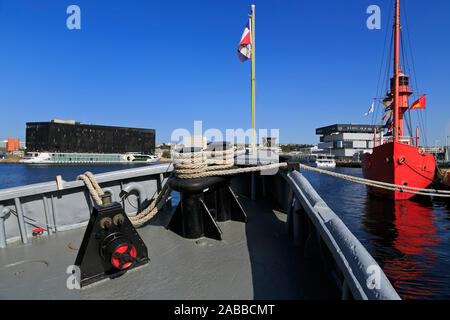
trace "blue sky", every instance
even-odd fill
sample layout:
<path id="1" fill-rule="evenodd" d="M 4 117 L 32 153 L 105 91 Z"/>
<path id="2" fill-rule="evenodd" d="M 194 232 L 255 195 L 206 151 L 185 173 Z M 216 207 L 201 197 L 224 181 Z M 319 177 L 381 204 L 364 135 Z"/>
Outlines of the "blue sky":
<path id="1" fill-rule="evenodd" d="M 193 120 L 202 120 L 204 129 L 248 128 L 250 123 L 250 61 L 240 63 L 235 52 L 252 3 L 256 4 L 256 30 L 257 128 L 279 128 L 281 143 L 318 143 L 315 128 L 336 123 L 371 123 L 371 117 L 364 117 L 376 92 L 389 9 L 391 1 L 384 0 L 308 1 L 296 0 L 272 1 L 262 0 L 103 1 L 70 0 L 43 1 L 0 0 L 0 139 L 11 137 L 25 138 L 25 122 L 47 121 L 53 118 L 72 119 L 85 123 L 150 128 L 156 128 L 157 143 L 168 141 L 173 130 L 177 128 L 193 129 Z M 445 128 L 450 119 L 449 93 L 450 55 L 450 0 L 430 1 L 408 0 L 406 4 L 419 89 L 428 95 L 426 116 L 428 145 L 443 144 L 445 140 Z M 66 7 L 76 3 L 81 9 L 81 30 L 69 30 L 66 26 Z M 366 8 L 373 4 L 381 7 L 382 30 L 368 30 Z"/>

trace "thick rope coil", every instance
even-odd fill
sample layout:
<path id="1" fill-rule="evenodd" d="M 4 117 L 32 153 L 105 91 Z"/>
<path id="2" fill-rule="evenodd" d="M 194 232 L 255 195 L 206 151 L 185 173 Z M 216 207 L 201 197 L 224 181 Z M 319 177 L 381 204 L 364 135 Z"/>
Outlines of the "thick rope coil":
<path id="1" fill-rule="evenodd" d="M 91 195 L 97 205 L 102 205 L 102 201 L 97 190 L 94 187 L 91 181 L 91 178 L 92 177 L 93 179 L 93 174 L 91 177 L 85 174 L 83 174 L 78 176 L 77 176 L 76 180 L 83 180 Z M 99 185 L 96 182 L 97 186 Z"/>
<path id="2" fill-rule="evenodd" d="M 191 152 L 181 152 L 173 151 L 173 162 L 176 169 L 176 175 L 179 174 L 198 173 L 202 172 L 206 169 L 207 165 L 207 157 L 205 153 L 201 151 Z"/>
<path id="3" fill-rule="evenodd" d="M 134 226 L 139 226 L 143 224 L 153 218 L 159 211 L 167 201 L 167 198 L 170 196 L 171 190 L 168 185 L 166 182 L 164 186 L 157 196 L 148 207 L 135 216 L 129 217 L 130 220 Z"/>
<path id="4" fill-rule="evenodd" d="M 128 218 L 134 226 L 139 226 L 143 224 L 148 221 L 156 215 L 166 202 L 171 193 L 171 190 L 166 182 L 161 190 L 151 204 L 135 216 Z M 78 176 L 76 180 L 83 180 L 91 195 L 97 205 L 102 205 L 103 203 L 101 197 L 104 193 L 91 172 L 86 172 L 83 174 Z"/>
<path id="5" fill-rule="evenodd" d="M 185 179 L 201 178 L 213 176 L 232 175 L 243 173 L 255 172 L 259 171 L 268 170 L 285 167 L 287 166 L 287 163 L 283 162 L 281 163 L 277 163 L 261 166 L 250 167 L 234 169 L 216 170 L 211 170 L 197 173 L 177 174 L 176 175 L 178 178 Z"/>
<path id="6" fill-rule="evenodd" d="M 222 150 L 206 151 L 205 152 L 207 156 L 207 163 L 208 165 L 206 169 L 208 171 L 216 170 L 220 170 L 230 168 L 234 166 L 234 153 L 235 153 L 233 148 L 229 148 L 229 149 Z"/>
<path id="7" fill-rule="evenodd" d="M 175 176 L 182 179 L 188 179 L 208 176 L 219 175 L 216 171 L 228 169 L 234 166 L 234 149 L 232 148 L 222 150 L 199 150 L 192 152 L 180 152 L 175 150 L 173 153 L 173 162 L 175 169 Z M 209 171 L 214 171 L 215 173 L 204 174 Z"/>
<path id="8" fill-rule="evenodd" d="M 94 188 L 97 192 L 99 196 L 103 196 L 104 194 L 104 193 L 99 185 L 96 180 L 94 176 L 91 172 L 88 171 L 84 173 L 90 180 Z"/>

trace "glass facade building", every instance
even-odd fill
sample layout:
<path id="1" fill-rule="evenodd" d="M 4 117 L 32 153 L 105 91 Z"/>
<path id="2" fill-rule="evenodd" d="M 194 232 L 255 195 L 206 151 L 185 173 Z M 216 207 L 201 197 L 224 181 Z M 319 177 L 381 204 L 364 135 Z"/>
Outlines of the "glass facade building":
<path id="1" fill-rule="evenodd" d="M 149 129 L 93 125 L 89 125 L 78 123 L 64 123 L 52 121 L 50 122 L 31 122 L 26 124 L 26 144 L 27 152 L 71 153 L 122 154 L 132 152 L 146 154 L 154 154 L 155 148 L 155 129 Z"/>
<path id="2" fill-rule="evenodd" d="M 377 125 L 353 124 L 336 124 L 316 129 L 316 134 L 321 136 L 319 145 L 318 143 L 318 148 L 323 150 L 324 153 L 330 154 L 335 156 L 336 160 L 359 160 L 360 155 L 366 152 L 372 152 L 373 147 L 374 133 L 375 129 L 379 132 L 383 130 L 383 126 Z"/>

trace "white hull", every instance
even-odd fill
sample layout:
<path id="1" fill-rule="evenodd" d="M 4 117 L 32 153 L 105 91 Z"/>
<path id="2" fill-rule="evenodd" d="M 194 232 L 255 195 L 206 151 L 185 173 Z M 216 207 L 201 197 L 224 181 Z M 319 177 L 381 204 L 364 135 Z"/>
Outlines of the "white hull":
<path id="1" fill-rule="evenodd" d="M 39 153 L 32 153 L 34 154 L 19 161 L 20 163 L 29 164 L 125 164 L 148 163 L 158 162 L 160 158 L 152 155 L 132 154 L 133 153 L 125 154 L 93 154 L 71 153 L 52 153 L 43 152 Z"/>
<path id="2" fill-rule="evenodd" d="M 334 155 L 319 154 L 318 153 L 317 158 L 313 165 L 314 167 L 323 168 L 334 168 L 336 167 L 336 163 L 334 159 Z"/>
<path id="3" fill-rule="evenodd" d="M 336 163 L 334 162 L 326 162 L 328 163 L 321 162 L 317 162 L 317 161 L 313 163 L 313 167 L 322 168 L 334 168 L 336 167 Z"/>

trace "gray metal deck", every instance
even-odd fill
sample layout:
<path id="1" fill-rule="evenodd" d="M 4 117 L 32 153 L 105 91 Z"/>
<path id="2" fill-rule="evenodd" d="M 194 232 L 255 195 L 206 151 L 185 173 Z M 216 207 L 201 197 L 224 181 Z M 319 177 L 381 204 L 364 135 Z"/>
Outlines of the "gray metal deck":
<path id="1" fill-rule="evenodd" d="M 271 210 L 269 204 L 262 204 L 239 197 L 248 215 L 248 224 L 232 221 L 219 224 L 223 232 L 224 239 L 220 241 L 210 239 L 188 240 L 164 228 L 171 216 L 170 210 L 160 213 L 147 226 L 137 229 L 149 249 L 150 263 L 127 273 L 116 279 L 108 279 L 79 290 L 70 290 L 65 286 L 69 275 L 65 272 L 69 265 L 73 264 L 84 233 L 84 228 L 48 235 L 33 239 L 27 245 L 17 242 L 0 251 L 0 280 L 0 299 L 201 299 L 339 299 L 339 292 L 330 285 L 331 279 L 323 272 L 317 260 L 303 258 L 298 249 L 288 243 L 286 224 L 286 214 Z"/>
<path id="2" fill-rule="evenodd" d="M 93 204 L 92 200 L 82 181 L 63 182 L 62 188 L 51 182 L 0 190 L 0 299 L 7 299 L 323 299 L 400 299 L 378 264 L 340 219 L 324 202 L 300 172 L 281 170 L 270 175 L 252 173 L 236 175 L 230 182 L 248 216 L 248 223 L 232 222 L 218 223 L 223 232 L 222 242 L 203 238 L 196 241 L 185 239 L 165 228 L 174 210 L 169 201 L 165 211 L 161 212 L 138 231 L 146 245 L 151 260 L 149 264 L 133 270 L 114 280 L 106 280 L 79 290 L 69 290 L 66 285 L 69 275 L 66 269 L 74 263 Z M 104 191 L 110 193 L 113 201 L 121 202 L 126 213 L 131 216 L 146 207 L 161 188 L 173 169 L 170 163 L 142 168 L 128 169 L 96 175 L 96 179 Z M 38 239 L 30 235 L 36 220 L 46 231 Z"/>

